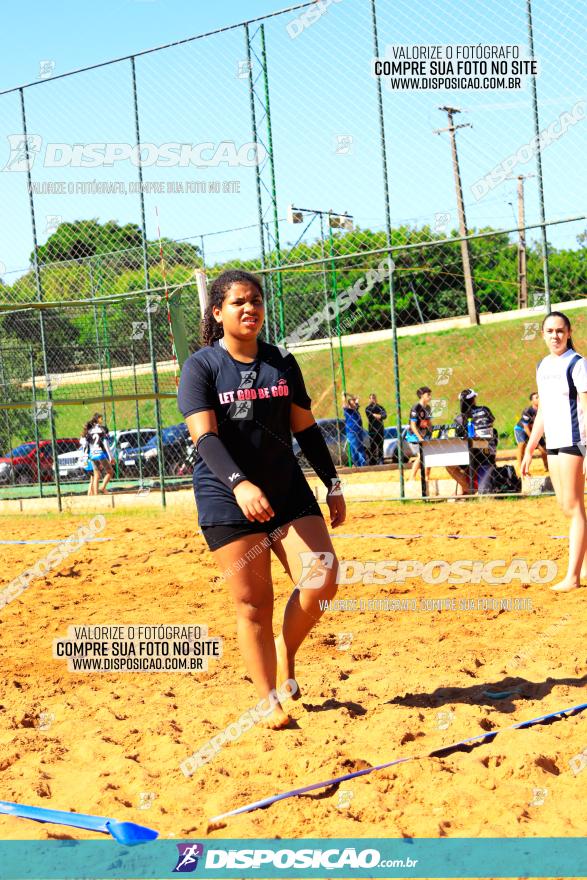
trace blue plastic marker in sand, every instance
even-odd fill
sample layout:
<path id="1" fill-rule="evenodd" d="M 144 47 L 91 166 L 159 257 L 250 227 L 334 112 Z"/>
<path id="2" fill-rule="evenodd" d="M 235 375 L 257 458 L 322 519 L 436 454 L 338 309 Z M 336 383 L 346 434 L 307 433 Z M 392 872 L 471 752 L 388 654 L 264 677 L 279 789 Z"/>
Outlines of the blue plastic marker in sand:
<path id="1" fill-rule="evenodd" d="M 43 823 L 51 823 L 109 834 L 119 843 L 128 846 L 132 846 L 152 841 L 158 837 L 158 831 L 130 822 L 122 822 L 111 818 L 81 814 L 24 805 L 12 802 L 0 801 L 0 813 Z"/>
<path id="2" fill-rule="evenodd" d="M 521 687 L 518 687 L 500 692 L 483 691 L 483 696 L 493 699 L 498 700 L 505 699 L 511 696 L 520 694 Z"/>

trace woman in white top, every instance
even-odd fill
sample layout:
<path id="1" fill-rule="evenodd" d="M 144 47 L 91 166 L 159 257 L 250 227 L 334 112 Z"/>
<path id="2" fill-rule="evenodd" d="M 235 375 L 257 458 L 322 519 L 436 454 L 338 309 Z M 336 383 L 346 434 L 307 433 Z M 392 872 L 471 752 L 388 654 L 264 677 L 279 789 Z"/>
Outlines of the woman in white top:
<path id="1" fill-rule="evenodd" d="M 551 588 L 557 591 L 568 591 L 578 587 L 587 580 L 587 523 L 584 500 L 585 480 L 587 473 L 585 450 L 587 435 L 587 360 L 575 352 L 571 337 L 571 324 L 566 314 L 554 311 L 544 319 L 542 326 L 543 337 L 550 353 L 539 363 L 536 374 L 539 397 L 539 407 L 522 463 L 522 475 L 529 476 L 533 454 L 544 431 L 546 442 L 549 470 L 559 505 L 564 514 L 571 520 L 569 534 L 569 559 L 567 573 L 563 581 Z"/>
<path id="2" fill-rule="evenodd" d="M 95 413 L 91 420 L 85 424 L 80 441 L 81 448 L 88 454 L 89 462 L 93 468 L 88 491 L 88 495 L 97 495 L 99 491 L 104 495 L 106 487 L 113 474 L 112 461 L 113 459 L 108 440 L 108 429 L 103 423 L 103 416 L 99 413 Z M 101 488 L 99 485 L 102 472 L 104 474 Z"/>

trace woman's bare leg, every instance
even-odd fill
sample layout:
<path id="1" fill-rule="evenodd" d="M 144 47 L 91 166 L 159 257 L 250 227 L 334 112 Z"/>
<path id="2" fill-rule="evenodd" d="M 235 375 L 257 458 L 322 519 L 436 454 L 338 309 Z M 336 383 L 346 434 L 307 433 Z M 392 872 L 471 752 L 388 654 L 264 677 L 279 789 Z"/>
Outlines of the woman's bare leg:
<path id="1" fill-rule="evenodd" d="M 431 467 L 427 467 L 425 470 L 425 480 L 427 488 L 428 494 L 430 495 L 432 494 L 431 489 L 432 488 L 431 483 Z M 436 480 L 434 490 L 435 488 L 434 494 L 438 497 L 438 480 Z"/>
<path id="2" fill-rule="evenodd" d="M 468 478 L 459 466 L 453 465 L 445 468 L 449 475 L 455 480 L 462 491 L 462 494 L 468 495 L 470 491 L 470 482 Z"/>
<path id="3" fill-rule="evenodd" d="M 283 528 L 286 534 L 274 542 L 273 549 L 296 586 L 286 606 L 281 634 L 276 638 L 278 668 L 277 679 L 279 686 L 289 679 L 295 679 L 295 658 L 298 650 L 312 628 L 320 619 L 325 609 L 320 607 L 321 602 L 332 599 L 336 594 L 337 588 L 338 562 L 324 518 L 313 515 L 295 520 Z M 291 699 L 299 699 L 301 695 L 299 687 Z"/>
<path id="4" fill-rule="evenodd" d="M 559 506 L 563 513 L 570 519 L 569 538 L 569 556 L 567 573 L 565 579 L 551 588 L 558 592 L 570 591 L 580 586 L 582 580 L 587 579 L 587 524 L 584 501 L 583 458 L 561 453 L 555 456 L 548 456 L 549 471 Z"/>
<path id="5" fill-rule="evenodd" d="M 96 461 L 92 461 L 92 472 L 90 485 L 90 489 L 88 494 L 93 496 L 98 494 L 98 490 L 100 475 L 99 467 Z"/>
<path id="6" fill-rule="evenodd" d="M 519 443 L 518 441 L 517 446 L 517 465 L 516 470 L 519 477 L 521 474 L 521 466 L 527 443 L 525 442 Z"/>
<path id="7" fill-rule="evenodd" d="M 113 468 L 111 462 L 107 461 L 105 465 L 106 472 L 103 479 L 101 488 L 100 490 L 102 494 L 104 494 L 107 486 L 113 475 Z"/>
<path id="8" fill-rule="evenodd" d="M 271 578 L 270 553 L 269 547 L 262 543 L 267 539 L 266 533 L 257 533 L 238 539 L 216 550 L 213 555 L 228 585 L 235 603 L 237 622 L 237 640 L 246 667 L 260 699 L 266 699 L 276 687 L 276 651 L 273 632 L 273 587 Z M 275 702 L 273 710 L 264 720 L 264 725 L 274 729 L 284 728 L 290 721 L 279 702 Z"/>

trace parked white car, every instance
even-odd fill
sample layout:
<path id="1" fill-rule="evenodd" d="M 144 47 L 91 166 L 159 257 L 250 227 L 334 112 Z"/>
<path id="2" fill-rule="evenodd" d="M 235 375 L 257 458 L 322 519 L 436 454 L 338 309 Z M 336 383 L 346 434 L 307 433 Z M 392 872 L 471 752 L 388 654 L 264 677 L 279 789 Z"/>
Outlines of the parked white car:
<path id="1" fill-rule="evenodd" d="M 389 426 L 384 428 L 383 456 L 385 460 L 391 459 L 392 462 L 398 462 L 398 451 L 397 426 Z M 402 442 L 403 462 L 407 463 L 412 455 L 411 449 L 405 435 L 409 428 L 409 425 L 403 425 L 401 434 Z"/>
<path id="2" fill-rule="evenodd" d="M 156 433 L 156 428 L 141 428 L 140 432 L 136 429 L 130 429 L 118 430 L 109 434 L 109 443 L 114 457 L 119 457 L 125 449 L 139 446 L 139 438 L 141 447 L 146 446 Z M 87 462 L 87 457 L 80 447 L 77 451 L 62 454 L 58 456 L 59 477 L 61 481 L 82 480 L 88 478 L 85 469 Z"/>

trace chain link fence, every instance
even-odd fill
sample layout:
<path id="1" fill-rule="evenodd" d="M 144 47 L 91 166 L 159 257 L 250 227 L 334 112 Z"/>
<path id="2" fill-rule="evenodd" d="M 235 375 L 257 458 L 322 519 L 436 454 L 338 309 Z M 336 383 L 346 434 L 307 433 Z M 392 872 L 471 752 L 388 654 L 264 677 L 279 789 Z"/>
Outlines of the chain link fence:
<path id="1" fill-rule="evenodd" d="M 578 63 L 586 26 L 572 0 L 562 0 L 555 11 L 528 0 L 501 0 L 496 7 L 464 8 L 460 0 L 396 8 L 374 0 L 323 0 L 71 74 L 60 75 L 58 58 L 45 62 L 38 82 L 0 93 L 0 194 L 10 209 L 0 215 L 0 495 L 57 494 L 85 491 L 87 478 L 81 469 L 77 442 L 84 422 L 99 410 L 112 433 L 116 486 L 163 489 L 188 478 L 191 469 L 185 431 L 175 400 L 179 362 L 199 345 L 200 310 L 195 272 L 205 269 L 209 281 L 228 268 L 241 267 L 262 275 L 266 299 L 265 339 L 291 348 L 302 364 L 317 419 L 338 420 L 339 463 L 349 462 L 341 419 L 343 394 L 375 395 L 387 411 L 388 438 L 400 436 L 419 386 L 430 385 L 434 420 L 452 421 L 461 388 L 472 387 L 495 414 L 501 449 L 514 448 L 513 428 L 533 389 L 535 364 L 542 354 L 540 322 L 554 305 L 569 309 L 579 349 L 585 336 L 585 129 L 587 75 Z M 464 64 L 491 65 L 491 47 L 517 47 L 517 58 L 538 59 L 538 75 L 523 74 L 519 84 Z M 425 88 L 432 58 L 448 57 L 461 56 L 461 70 L 436 67 L 444 88 Z M 390 75 L 376 74 L 375 58 L 396 64 Z M 386 452 L 402 461 L 401 446 L 386 443 Z"/>

